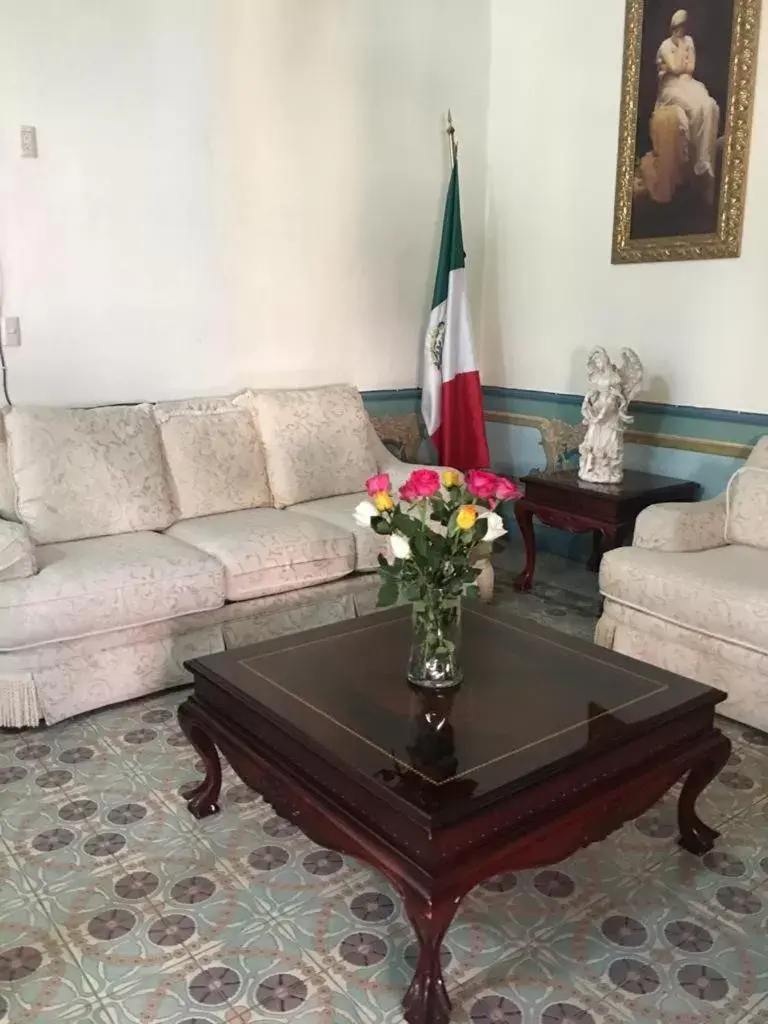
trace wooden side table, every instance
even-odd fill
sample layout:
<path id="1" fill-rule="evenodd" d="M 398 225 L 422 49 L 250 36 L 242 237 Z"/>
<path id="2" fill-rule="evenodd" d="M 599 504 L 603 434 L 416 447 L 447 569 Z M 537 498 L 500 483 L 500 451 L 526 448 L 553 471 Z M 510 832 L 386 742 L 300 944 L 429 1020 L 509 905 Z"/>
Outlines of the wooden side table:
<path id="1" fill-rule="evenodd" d="M 659 502 L 697 500 L 700 487 L 694 482 L 627 469 L 620 484 L 595 484 L 581 481 L 575 468 L 550 473 L 532 474 L 522 478 L 526 493 L 515 505 L 515 514 L 525 543 L 526 565 L 514 584 L 518 590 L 530 590 L 533 584 L 536 556 L 536 546 L 533 520 L 535 515 L 543 524 L 574 532 L 593 532 L 593 551 L 587 566 L 597 572 L 603 552 L 622 545 L 631 534 L 636 518 L 643 509 Z"/>

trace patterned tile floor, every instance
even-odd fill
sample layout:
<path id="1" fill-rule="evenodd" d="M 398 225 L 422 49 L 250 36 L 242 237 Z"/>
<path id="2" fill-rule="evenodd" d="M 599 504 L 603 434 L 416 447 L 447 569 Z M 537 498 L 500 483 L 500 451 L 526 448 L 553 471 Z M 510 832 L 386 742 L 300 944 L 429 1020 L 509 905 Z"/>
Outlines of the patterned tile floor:
<path id="1" fill-rule="evenodd" d="M 175 709 L 186 693 L 178 691 L 25 734 L 0 734 L 0 1022 L 39 1024 L 260 1024 L 269 1020 L 307 1024 L 393 1024 L 403 1020 L 398 1005 L 414 964 L 415 945 L 398 897 L 379 875 L 352 860 L 317 847 L 227 772 L 221 814 L 198 824 L 185 811 L 182 794 L 198 777 L 199 763 L 175 724 Z M 550 869 L 499 877 L 476 889 L 466 901 L 446 939 L 444 960 L 457 1023 L 488 1024 L 768 1023 L 768 737 L 723 721 L 734 740 L 732 763 L 707 792 L 703 811 L 723 832 L 716 851 L 699 861 L 676 847 L 672 798 L 605 841 Z M 594 577 L 557 559 L 543 559 L 539 588 L 531 599 L 514 596 L 502 580 L 501 599 L 540 620 L 587 636 L 596 613 Z"/>

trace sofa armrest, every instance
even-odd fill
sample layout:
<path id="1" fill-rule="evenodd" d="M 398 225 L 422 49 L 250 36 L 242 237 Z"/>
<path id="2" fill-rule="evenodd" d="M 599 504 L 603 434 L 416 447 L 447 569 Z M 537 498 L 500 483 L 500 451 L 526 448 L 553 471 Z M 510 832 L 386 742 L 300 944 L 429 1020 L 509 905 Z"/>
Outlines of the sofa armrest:
<path id="1" fill-rule="evenodd" d="M 432 469 L 440 473 L 451 467 L 405 462 L 394 456 L 379 437 L 369 419 L 369 447 L 376 462 L 378 472 L 390 474 L 395 489 L 401 485 L 414 470 L 422 468 Z"/>
<path id="2" fill-rule="evenodd" d="M 726 499 L 724 494 L 713 499 L 692 503 L 663 503 L 647 507 L 637 518 L 632 546 L 648 549 L 672 552 L 694 552 L 725 546 Z"/>
<path id="3" fill-rule="evenodd" d="M 34 544 L 26 527 L 22 524 L 0 519 L 0 581 L 19 579 L 33 576 L 37 571 L 37 564 Z"/>

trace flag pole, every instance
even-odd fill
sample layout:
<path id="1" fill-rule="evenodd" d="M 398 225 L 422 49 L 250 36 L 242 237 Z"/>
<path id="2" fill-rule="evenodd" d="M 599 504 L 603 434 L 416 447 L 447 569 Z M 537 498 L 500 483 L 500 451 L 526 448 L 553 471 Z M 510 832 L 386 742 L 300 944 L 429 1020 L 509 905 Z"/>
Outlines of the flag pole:
<path id="1" fill-rule="evenodd" d="M 446 134 L 448 135 L 450 144 L 450 154 L 451 168 L 452 170 L 455 164 L 458 146 L 455 137 L 455 129 L 450 108 L 448 108 Z"/>

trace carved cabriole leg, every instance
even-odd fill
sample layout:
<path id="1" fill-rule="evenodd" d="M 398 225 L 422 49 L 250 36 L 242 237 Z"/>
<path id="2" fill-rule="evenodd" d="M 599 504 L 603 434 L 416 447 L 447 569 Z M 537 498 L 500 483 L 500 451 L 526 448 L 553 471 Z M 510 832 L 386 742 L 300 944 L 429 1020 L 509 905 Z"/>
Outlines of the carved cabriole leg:
<path id="1" fill-rule="evenodd" d="M 535 537 L 532 512 L 525 504 L 523 499 L 515 503 L 515 516 L 524 541 L 526 558 L 525 567 L 514 583 L 516 590 L 527 591 L 531 589 L 535 570 L 536 554 Z"/>
<path id="2" fill-rule="evenodd" d="M 728 761 L 731 751 L 731 741 L 721 733 L 710 750 L 691 769 L 685 782 L 678 801 L 678 821 L 680 832 L 679 844 L 690 853 L 697 855 L 703 855 L 711 850 L 719 833 L 702 822 L 695 810 L 696 801 L 705 788 L 717 775 Z"/>
<path id="3" fill-rule="evenodd" d="M 194 704 L 188 699 L 178 708 L 178 719 L 180 727 L 204 762 L 206 775 L 204 781 L 190 793 L 187 802 L 187 809 L 198 819 L 219 812 L 218 802 L 222 781 L 220 760 L 215 744 L 201 726 L 194 720 Z"/>
<path id="4" fill-rule="evenodd" d="M 405 909 L 419 942 L 419 955 L 413 979 L 403 1000 L 404 1016 L 408 1024 L 446 1024 L 450 1020 L 451 1004 L 444 982 L 441 959 L 442 941 L 454 917 L 462 896 L 447 897 L 440 900 L 431 899 L 419 893 L 408 891 L 404 894 Z"/>

